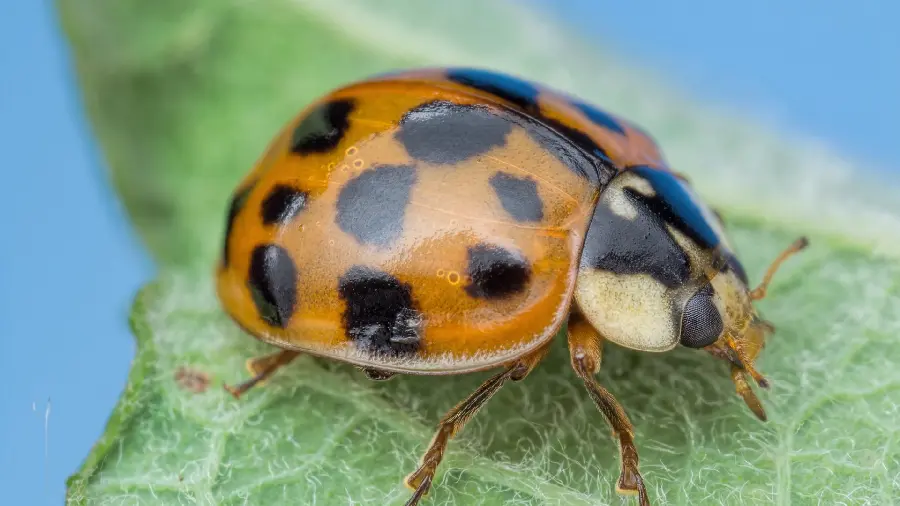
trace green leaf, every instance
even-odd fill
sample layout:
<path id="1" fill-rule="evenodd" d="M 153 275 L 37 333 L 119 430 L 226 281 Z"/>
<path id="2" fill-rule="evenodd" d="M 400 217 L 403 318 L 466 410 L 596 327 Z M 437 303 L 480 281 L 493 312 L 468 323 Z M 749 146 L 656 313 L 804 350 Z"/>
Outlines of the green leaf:
<path id="1" fill-rule="evenodd" d="M 527 10 L 495 1 L 459 0 L 452 2 L 333 0 L 227 2 L 215 1 L 59 0 L 64 25 L 71 40 L 86 105 L 118 189 L 140 233 L 165 268 L 162 277 L 139 294 L 131 320 L 139 345 L 129 382 L 101 440 L 69 482 L 68 501 L 74 504 L 402 504 L 408 496 L 400 481 L 414 467 L 442 413 L 477 387 L 487 373 L 453 377 L 400 377 L 386 383 L 368 382 L 352 367 L 304 357 L 237 402 L 219 384 L 245 379 L 244 359 L 271 351 L 237 329 L 223 314 L 213 295 L 210 274 L 221 236 L 228 193 L 282 123 L 313 97 L 342 82 L 400 65 L 469 64 L 511 71 L 577 94 L 632 119 L 657 137 L 674 166 L 688 174 L 701 193 L 725 213 L 729 229 L 751 276 L 758 279 L 768 262 L 797 235 L 808 234 L 813 246 L 782 268 L 761 308 L 778 328 L 758 364 L 774 385 L 762 395 L 771 421 L 759 423 L 735 395 L 724 365 L 692 350 L 648 355 L 608 346 L 599 378 L 622 402 L 635 424 L 642 471 L 655 504 L 888 504 L 900 496 L 900 451 L 897 420 L 900 413 L 900 350 L 894 337 L 900 329 L 900 205 L 894 183 L 881 182 L 815 143 L 779 137 L 702 107 L 656 85 L 656 77 L 631 70 Z M 505 387 L 451 444 L 429 504 L 623 504 L 612 492 L 619 458 L 606 425 L 569 367 L 563 339 L 525 382 Z M 184 367 L 206 373 L 213 383 L 202 393 L 180 386 L 175 375 Z"/>
<path id="2" fill-rule="evenodd" d="M 245 379 L 244 359 L 270 350 L 245 335 L 221 314 L 207 277 L 176 272 L 143 290 L 132 317 L 140 348 L 128 386 L 105 435 L 80 472 L 70 480 L 69 499 L 76 504 L 402 504 L 407 494 L 399 480 L 413 469 L 439 417 L 485 378 L 485 373 L 456 377 L 400 377 L 383 384 L 371 382 L 353 368 L 304 357 L 237 402 L 218 385 Z M 859 251 L 833 247 L 813 238 L 814 248 L 785 267 L 763 308 L 779 328 L 759 363 L 774 385 L 764 397 L 771 421 L 760 424 L 734 394 L 725 366 L 700 352 L 684 350 L 666 354 L 643 354 L 608 347 L 599 379 L 617 395 L 634 421 L 644 475 L 656 504 L 696 504 L 698 500 L 730 504 L 886 504 L 899 495 L 900 447 L 897 443 L 900 347 L 894 345 L 900 311 L 900 268 Z M 611 489 L 617 475 L 618 454 L 608 429 L 569 367 L 564 340 L 559 339 L 549 358 L 522 383 L 505 387 L 455 440 L 440 472 L 432 504 L 617 504 Z M 739 221 L 731 223 L 736 243 L 755 275 L 793 236 Z M 213 387 L 200 394 L 180 387 L 174 376 L 182 366 L 210 374 Z"/>

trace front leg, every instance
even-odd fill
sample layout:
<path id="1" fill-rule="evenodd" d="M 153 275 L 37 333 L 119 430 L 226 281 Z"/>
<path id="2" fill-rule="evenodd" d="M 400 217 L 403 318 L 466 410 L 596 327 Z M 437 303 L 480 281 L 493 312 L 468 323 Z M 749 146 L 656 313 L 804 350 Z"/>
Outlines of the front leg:
<path id="1" fill-rule="evenodd" d="M 764 347 L 767 336 L 775 331 L 771 323 L 760 319 L 754 319 L 740 340 L 740 345 L 743 351 L 745 361 L 749 361 L 752 363 L 744 364 L 735 352 L 720 340 L 704 349 L 715 357 L 728 362 L 730 366 L 730 375 L 736 389 L 736 393 L 743 399 L 745 403 L 758 419 L 764 422 L 767 421 L 767 415 L 761 401 L 753 390 L 748 379 L 751 375 L 746 371 L 746 366 L 753 366 L 752 362 L 756 359 Z"/>
<path id="2" fill-rule="evenodd" d="M 568 337 L 572 366 L 585 385 L 592 399 L 613 430 L 614 436 L 618 438 L 621 458 L 621 472 L 616 487 L 617 492 L 630 495 L 637 494 L 641 506 L 650 506 L 646 489 L 638 468 L 639 457 L 634 442 L 634 429 L 623 408 L 611 393 L 596 381 L 595 374 L 599 371 L 602 355 L 603 338 L 577 311 L 573 311 L 568 323 Z"/>

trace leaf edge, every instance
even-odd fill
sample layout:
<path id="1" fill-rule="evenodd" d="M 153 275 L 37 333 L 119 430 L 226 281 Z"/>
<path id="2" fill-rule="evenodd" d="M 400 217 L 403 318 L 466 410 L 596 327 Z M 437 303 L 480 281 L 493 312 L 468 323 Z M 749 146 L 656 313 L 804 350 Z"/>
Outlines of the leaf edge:
<path id="1" fill-rule="evenodd" d="M 160 281 L 156 279 L 142 286 L 134 297 L 129 314 L 129 326 L 136 343 L 136 348 L 126 380 L 124 390 L 117 400 L 101 433 L 100 437 L 93 445 L 79 468 L 66 479 L 66 504 L 84 506 L 88 505 L 86 490 L 107 456 L 120 440 L 120 436 L 130 424 L 136 412 L 140 410 L 141 405 L 138 400 L 156 362 L 156 353 L 152 346 L 147 345 L 150 338 L 150 325 L 146 318 L 147 314 L 148 301 L 161 290 Z"/>

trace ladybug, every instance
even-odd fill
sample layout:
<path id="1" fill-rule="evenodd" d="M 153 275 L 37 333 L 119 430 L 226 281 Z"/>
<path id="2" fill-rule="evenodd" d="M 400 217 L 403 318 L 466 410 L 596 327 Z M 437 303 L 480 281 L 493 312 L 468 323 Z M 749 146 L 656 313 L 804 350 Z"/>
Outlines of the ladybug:
<path id="1" fill-rule="evenodd" d="M 719 216 L 700 200 L 685 178 L 669 168 L 652 138 L 635 125 L 580 100 L 517 77 L 477 68 L 426 68 L 380 75 L 336 89 L 308 106 L 282 129 L 232 196 L 216 278 L 218 297 L 229 316 L 249 334 L 281 351 L 247 362 L 253 378 L 228 389 L 236 398 L 302 353 L 355 364 L 372 380 L 385 380 L 396 374 L 449 375 L 492 369 L 500 371 L 445 415 L 418 468 L 404 480 L 413 491 L 407 505 L 416 505 L 427 494 L 448 442 L 505 382 L 523 380 L 545 356 L 551 339 L 566 325 L 572 367 L 618 439 L 621 463 L 617 492 L 637 496 L 642 506 L 650 503 L 639 469 L 632 424 L 616 398 L 595 380 L 605 341 L 644 352 L 665 352 L 679 345 L 704 351 L 727 362 L 738 394 L 762 421 L 766 415 L 747 378 L 766 388 L 767 382 L 752 365 L 773 327 L 754 310 L 779 264 L 808 243 L 801 237 L 775 260 L 759 286 L 753 289 L 724 232 Z"/>

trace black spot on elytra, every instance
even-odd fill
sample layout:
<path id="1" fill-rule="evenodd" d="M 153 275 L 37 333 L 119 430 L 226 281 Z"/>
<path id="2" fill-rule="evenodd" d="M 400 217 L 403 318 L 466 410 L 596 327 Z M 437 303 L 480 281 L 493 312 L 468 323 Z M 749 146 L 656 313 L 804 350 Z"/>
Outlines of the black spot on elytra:
<path id="1" fill-rule="evenodd" d="M 254 303 L 262 320 L 273 326 L 285 328 L 298 303 L 297 285 L 299 273 L 295 264 L 287 250 L 281 246 L 273 244 L 258 245 L 251 254 L 250 264 L 247 283 Z"/>
<path id="2" fill-rule="evenodd" d="M 382 246 L 386 246 L 401 236 L 406 208 L 409 203 L 411 191 L 416 179 L 415 167 L 407 165 L 380 165 L 365 171 L 346 183 L 339 193 L 336 206 L 336 222 L 343 231 L 353 236 L 361 243 Z"/>
<path id="3" fill-rule="evenodd" d="M 327 152 L 335 148 L 339 143 L 349 126 L 349 116 L 356 104 L 350 99 L 341 99 L 332 101 L 322 104 L 310 111 L 293 132 L 291 151 L 296 154 L 301 155 Z"/>
<path id="4" fill-rule="evenodd" d="M 230 256 L 230 251 L 229 244 L 236 217 L 241 211 L 245 205 L 250 192 L 252 189 L 252 185 L 248 185 L 239 189 L 233 194 L 227 215 L 225 231 L 223 241 L 222 262 L 225 267 L 229 266 Z"/>
<path id="5" fill-rule="evenodd" d="M 545 118 L 542 120 L 574 143 L 577 146 L 586 152 L 602 159 L 609 163 L 612 163 L 606 150 L 598 144 L 585 133 L 577 129 L 564 124 L 561 122 L 551 118 Z"/>
<path id="6" fill-rule="evenodd" d="M 530 177 L 518 177 L 505 172 L 498 172 L 489 178 L 490 184 L 507 213 L 519 222 L 536 222 L 543 219 L 543 203 L 538 193 L 536 181 Z"/>
<path id="7" fill-rule="evenodd" d="M 519 120 L 531 138 L 551 154 L 573 173 L 589 182 L 594 187 L 603 186 L 609 182 L 617 171 L 603 151 L 585 135 L 560 123 L 550 119 L 539 120 L 532 117 L 524 116 Z M 596 149 L 601 151 L 587 151 Z"/>
<path id="8" fill-rule="evenodd" d="M 645 202 L 636 198 L 628 189 L 607 188 L 594 210 L 593 216 L 586 236 L 580 262 L 582 267 L 589 267 L 620 274 L 647 274 L 666 286 L 671 288 L 682 285 L 689 279 L 690 271 L 688 258 L 665 228 L 665 223 Z M 620 192 L 637 211 L 634 219 L 625 218 L 612 211 L 610 198 L 613 192 Z"/>
<path id="9" fill-rule="evenodd" d="M 544 115 L 538 104 L 539 88 L 534 84 L 513 76 L 479 69 L 458 68 L 447 71 L 447 78 L 451 81 L 483 91 L 513 104 L 522 110 L 530 120 L 527 129 L 530 135 L 569 169 L 595 186 L 606 183 L 616 172 L 606 150 L 594 142 L 587 134 Z M 586 157 L 567 144 L 573 144 L 592 157 Z M 548 133 L 548 126 L 559 135 Z M 592 160 L 593 156 L 600 160 Z"/>
<path id="10" fill-rule="evenodd" d="M 540 90 L 533 84 L 519 78 L 486 70 L 467 68 L 457 68 L 447 71 L 447 77 L 450 81 L 477 89 L 511 103 L 532 114 L 537 111 L 537 98 Z"/>
<path id="11" fill-rule="evenodd" d="M 482 105 L 462 105 L 442 100 L 438 100 L 423 104 L 407 112 L 400 121 L 400 128 L 394 136 L 414 159 L 434 164 L 454 164 L 504 145 L 512 126 L 507 118 Z"/>
<path id="12" fill-rule="evenodd" d="M 578 109 L 595 124 L 606 129 L 621 135 L 625 135 L 626 131 L 619 121 L 611 115 L 600 109 L 579 101 L 572 101 L 572 105 Z"/>
<path id="13" fill-rule="evenodd" d="M 287 185 L 279 184 L 274 186 L 262 203 L 261 212 L 263 223 L 267 225 L 276 224 L 284 224 L 289 222 L 307 207 L 308 193 Z"/>
<path id="14" fill-rule="evenodd" d="M 410 287 L 388 273 L 369 267 L 357 265 L 351 268 L 339 279 L 338 292 L 346 307 L 341 318 L 347 335 L 360 350 L 382 356 L 398 356 L 415 353 L 421 346 L 421 336 L 422 316 L 415 306 Z"/>
<path id="15" fill-rule="evenodd" d="M 473 298 L 490 299 L 503 298 L 522 291 L 526 288 L 531 276 L 531 269 L 524 257 L 519 254 L 499 246 L 481 243 L 468 248 L 468 261 L 467 274 L 471 281 L 464 289 Z"/>

